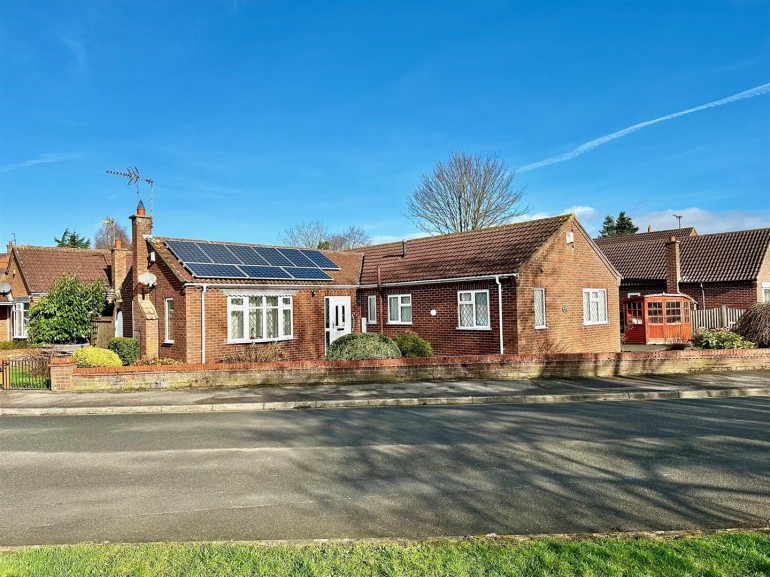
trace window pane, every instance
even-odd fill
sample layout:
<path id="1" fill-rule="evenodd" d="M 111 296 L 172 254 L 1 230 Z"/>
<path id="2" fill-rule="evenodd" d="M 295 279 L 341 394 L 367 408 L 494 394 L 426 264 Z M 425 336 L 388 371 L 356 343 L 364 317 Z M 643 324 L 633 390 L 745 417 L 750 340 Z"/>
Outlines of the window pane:
<path id="1" fill-rule="evenodd" d="M 265 298 L 267 302 L 266 301 L 267 306 L 272 307 L 277 307 L 278 305 L 278 297 L 276 296 L 269 296 Z"/>
<path id="2" fill-rule="evenodd" d="M 248 303 L 250 307 L 258 307 L 262 305 L 262 297 L 249 297 L 248 299 Z"/>
<path id="3" fill-rule="evenodd" d="M 263 310 L 260 308 L 254 308 L 249 310 L 249 338 L 254 339 L 259 339 L 263 338 L 263 322 L 262 324 Z"/>
<path id="4" fill-rule="evenodd" d="M 681 302 L 666 302 L 666 324 L 677 324 L 681 323 Z"/>
<path id="5" fill-rule="evenodd" d="M 486 292 L 479 292 L 475 294 L 476 298 L 476 326 L 485 327 L 489 325 L 488 300 L 488 296 Z"/>
<path id="6" fill-rule="evenodd" d="M 411 305 L 407 306 L 403 306 L 401 309 L 401 321 L 407 323 L 413 322 L 412 321 L 412 310 Z"/>
<path id="7" fill-rule="evenodd" d="M 545 318 L 545 307 L 544 290 L 540 289 L 536 289 L 534 292 L 534 299 L 535 327 L 543 327 L 546 325 Z"/>
<path id="8" fill-rule="evenodd" d="M 472 294 L 469 292 L 460 292 L 459 295 L 459 300 L 462 301 L 471 301 L 472 299 Z"/>
<path id="9" fill-rule="evenodd" d="M 368 296 L 368 304 L 367 317 L 369 322 L 372 323 L 376 322 L 376 296 Z"/>
<path id="10" fill-rule="evenodd" d="M 283 335 L 281 336 L 287 337 L 292 336 L 292 313 L 290 309 L 285 309 L 282 311 L 283 319 Z"/>
<path id="11" fill-rule="evenodd" d="M 584 291 L 583 294 L 584 319 L 585 323 L 590 321 L 590 291 Z"/>
<path id="12" fill-rule="evenodd" d="M 266 311 L 266 331 L 267 333 L 266 338 L 278 338 L 278 317 L 277 310 L 269 307 Z"/>
<path id="13" fill-rule="evenodd" d="M 473 327 L 473 305 L 469 303 L 467 304 L 460 304 L 459 307 L 460 314 L 459 325 L 461 327 Z"/>
<path id="14" fill-rule="evenodd" d="M 231 331 L 230 338 L 234 340 L 244 339 L 244 318 L 242 310 L 233 310 L 230 315 L 231 327 Z"/>
<path id="15" fill-rule="evenodd" d="M 283 297 L 282 302 L 284 306 L 290 306 L 292 305 L 292 301 L 291 297 Z"/>
<path id="16" fill-rule="evenodd" d="M 402 296 L 401 297 L 401 304 L 404 305 L 411 305 L 411 296 L 409 295 L 404 295 Z"/>
<path id="17" fill-rule="evenodd" d="M 597 320 L 601 322 L 607 322 L 607 312 L 606 291 L 602 290 L 601 291 L 597 291 L 598 299 L 599 312 Z"/>
<path id="18" fill-rule="evenodd" d="M 244 298 L 238 297 L 232 297 L 231 300 L 231 304 L 235 306 L 241 306 L 244 304 L 243 299 Z"/>
<path id="19" fill-rule="evenodd" d="M 389 309 L 389 320 L 393 322 L 398 322 L 399 318 L 399 301 L 398 297 L 388 297 Z"/>
<path id="20" fill-rule="evenodd" d="M 654 301 L 652 302 L 648 302 L 648 307 L 647 318 L 648 324 L 663 324 L 662 302 L 658 301 Z"/>

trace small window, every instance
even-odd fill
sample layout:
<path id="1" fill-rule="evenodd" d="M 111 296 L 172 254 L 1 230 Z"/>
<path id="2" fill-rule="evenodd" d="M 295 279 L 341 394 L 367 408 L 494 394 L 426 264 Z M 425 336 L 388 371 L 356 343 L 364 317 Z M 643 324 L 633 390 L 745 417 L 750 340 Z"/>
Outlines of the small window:
<path id="1" fill-rule="evenodd" d="M 666 301 L 666 324 L 681 324 L 682 318 L 681 302 L 677 301 Z"/>
<path id="2" fill-rule="evenodd" d="M 22 339 L 26 339 L 28 336 L 27 330 L 29 319 L 29 312 L 30 306 L 29 302 L 16 302 L 13 307 L 13 338 Z"/>
<path id="3" fill-rule="evenodd" d="M 637 301 L 626 303 L 626 325 L 630 326 L 643 324 L 642 311 L 642 302 Z"/>
<path id="4" fill-rule="evenodd" d="M 412 304 L 411 295 L 388 295 L 388 324 L 412 324 Z"/>
<path id="5" fill-rule="evenodd" d="M 651 301 L 647 303 L 647 320 L 648 324 L 654 325 L 658 325 L 663 324 L 663 303 L 660 301 Z"/>
<path id="6" fill-rule="evenodd" d="M 547 328 L 546 323 L 545 289 L 537 288 L 534 291 L 534 309 L 535 329 L 542 329 Z"/>
<path id="7" fill-rule="evenodd" d="M 458 324 L 461 329 L 490 329 L 489 300 L 489 290 L 478 290 L 476 291 L 458 291 Z"/>
<path id="8" fill-rule="evenodd" d="M 638 292 L 630 292 L 628 293 L 627 294 L 628 299 L 629 298 L 641 296 L 642 295 Z"/>
<path id="9" fill-rule="evenodd" d="M 173 327 L 172 329 L 174 314 L 174 300 L 171 298 L 167 298 L 165 301 L 165 338 L 164 342 L 169 343 L 174 343 L 173 332 Z"/>
<path id="10" fill-rule="evenodd" d="M 764 282 L 762 283 L 763 295 L 763 302 L 766 303 L 770 303 L 770 282 Z"/>
<path id="11" fill-rule="evenodd" d="M 373 324 L 377 322 L 377 299 L 376 295 L 369 295 L 368 298 L 367 316 L 367 320 L 369 324 Z"/>
<path id="12" fill-rule="evenodd" d="M 584 325 L 608 324 L 607 305 L 607 293 L 606 289 L 583 289 L 584 321 Z"/>

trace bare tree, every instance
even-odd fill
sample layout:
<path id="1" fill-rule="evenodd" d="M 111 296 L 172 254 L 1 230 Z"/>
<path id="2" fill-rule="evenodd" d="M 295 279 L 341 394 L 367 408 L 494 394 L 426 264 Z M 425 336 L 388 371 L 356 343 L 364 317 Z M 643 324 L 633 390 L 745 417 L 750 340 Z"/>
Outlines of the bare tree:
<path id="1" fill-rule="evenodd" d="M 319 220 L 313 220 L 309 221 L 303 221 L 289 228 L 285 229 L 283 236 L 281 238 L 281 242 L 290 246 L 302 247 L 316 249 L 328 237 L 328 230 L 326 226 Z"/>
<path id="2" fill-rule="evenodd" d="M 370 243 L 369 237 L 363 229 L 355 225 L 351 225 L 344 231 L 340 233 L 330 233 L 326 225 L 318 220 L 301 222 L 285 230 L 281 240 L 284 244 L 292 246 L 340 251 L 362 247 Z"/>
<path id="3" fill-rule="evenodd" d="M 124 247 L 128 247 L 130 244 L 129 236 L 125 228 L 121 225 L 112 217 L 108 217 L 101 222 L 101 226 L 94 237 L 94 247 L 97 249 L 112 249 L 118 239 L 122 242 Z"/>
<path id="4" fill-rule="evenodd" d="M 408 215 L 415 224 L 425 232 L 442 234 L 472 230 L 508 223 L 515 217 L 526 213 L 526 207 L 520 206 L 525 188 L 513 189 L 513 182 L 515 175 L 497 155 L 479 156 L 461 152 L 452 154 L 446 162 L 439 162 L 430 174 L 423 174 L 419 185 L 407 203 Z"/>
<path id="5" fill-rule="evenodd" d="M 326 248 L 330 250 L 340 251 L 353 249 L 362 247 L 370 244 L 370 239 L 367 233 L 361 228 L 355 225 L 350 225 L 346 230 L 341 233 L 329 235 L 324 241 L 327 246 L 321 247 L 319 244 L 319 248 Z"/>

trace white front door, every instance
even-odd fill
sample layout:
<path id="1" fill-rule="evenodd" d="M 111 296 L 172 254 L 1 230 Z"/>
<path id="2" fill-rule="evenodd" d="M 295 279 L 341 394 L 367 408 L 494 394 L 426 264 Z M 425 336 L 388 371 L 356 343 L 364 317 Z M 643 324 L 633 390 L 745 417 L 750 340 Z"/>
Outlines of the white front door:
<path id="1" fill-rule="evenodd" d="M 351 315 L 351 298 L 348 296 L 325 297 L 325 326 L 326 348 L 338 338 L 351 333 L 352 328 Z"/>

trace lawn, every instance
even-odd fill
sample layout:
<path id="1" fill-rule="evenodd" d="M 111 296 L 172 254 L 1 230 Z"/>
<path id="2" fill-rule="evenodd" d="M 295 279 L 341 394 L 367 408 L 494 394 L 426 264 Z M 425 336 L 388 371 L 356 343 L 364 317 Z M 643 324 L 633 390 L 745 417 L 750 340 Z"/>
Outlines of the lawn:
<path id="1" fill-rule="evenodd" d="M 280 576 L 287 575 L 310 576 L 532 576 L 684 576 L 733 577 L 770 575 L 770 534 L 758 532 L 712 534 L 672 539 L 646 538 L 615 538 L 572 540 L 550 539 L 522 542 L 499 539 L 478 539 L 425 542 L 369 542 L 299 545 L 213 544 L 79 545 L 21 549 L 0 553 L 0 576 L 115 577 L 183 577 Z"/>

